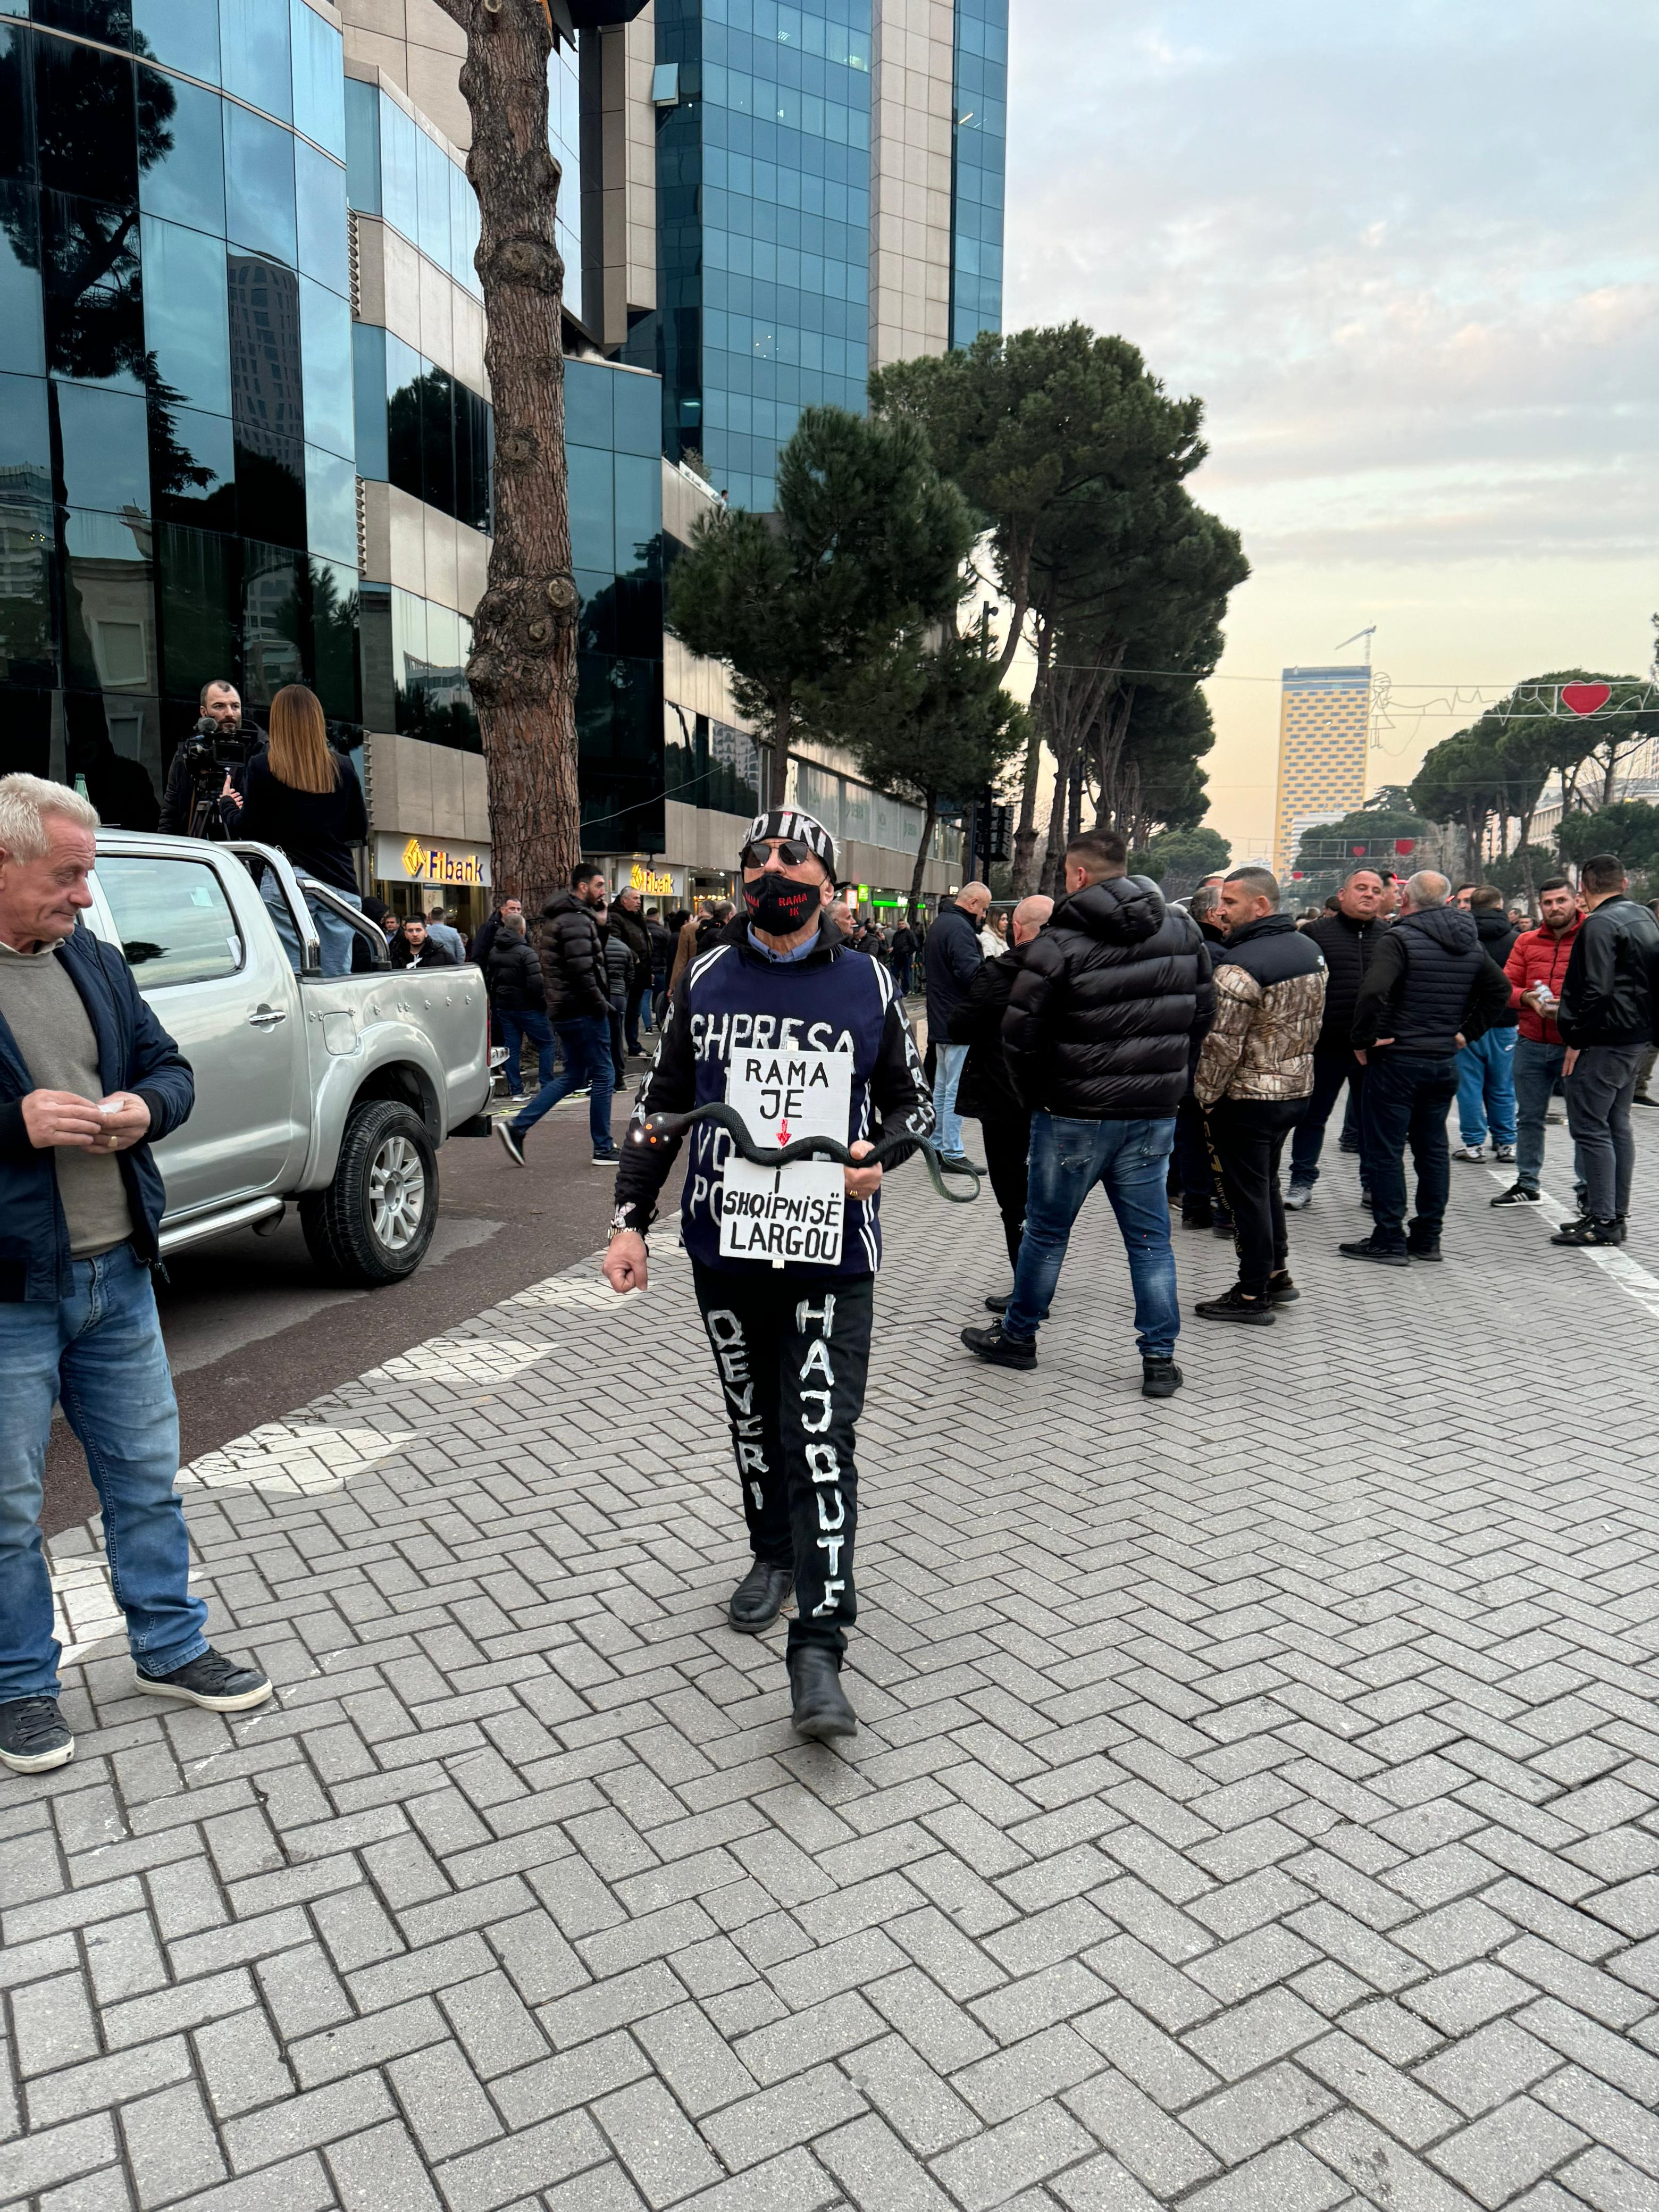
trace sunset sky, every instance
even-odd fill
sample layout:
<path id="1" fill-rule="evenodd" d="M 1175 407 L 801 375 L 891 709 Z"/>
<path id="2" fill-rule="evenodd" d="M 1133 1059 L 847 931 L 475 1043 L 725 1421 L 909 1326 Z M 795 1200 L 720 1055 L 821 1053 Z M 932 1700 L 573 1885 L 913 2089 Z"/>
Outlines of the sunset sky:
<path id="1" fill-rule="evenodd" d="M 1132 338 L 1170 387 L 1205 397 L 1212 457 L 1191 483 L 1195 496 L 1242 531 L 1255 574 L 1234 598 L 1216 682 L 1212 819 L 1243 856 L 1267 848 L 1282 665 L 1363 657 L 1338 641 L 1375 621 L 1376 660 L 1406 706 L 1372 759 L 1371 784 L 1407 781 L 1423 751 L 1479 711 L 1451 686 L 1498 686 L 1561 665 L 1643 672 L 1654 652 L 1649 616 L 1659 605 L 1659 185 L 1648 117 L 1659 58 L 1659 13 L 1593 0 L 1566 9 L 1531 0 L 1389 0 L 1361 9 L 1314 1 L 1014 0 L 1006 326 L 1079 319 Z"/>

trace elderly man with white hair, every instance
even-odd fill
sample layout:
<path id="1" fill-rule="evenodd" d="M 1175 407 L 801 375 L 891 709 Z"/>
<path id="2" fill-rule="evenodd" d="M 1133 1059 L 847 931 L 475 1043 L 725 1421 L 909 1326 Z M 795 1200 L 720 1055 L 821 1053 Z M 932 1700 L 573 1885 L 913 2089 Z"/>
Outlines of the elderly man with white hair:
<path id="1" fill-rule="evenodd" d="M 73 1736 L 60 1714 L 51 1592 L 38 1523 L 54 1401 L 82 1444 L 101 1507 L 112 1588 L 125 1613 L 138 1689 L 218 1711 L 243 1711 L 271 1695 L 265 1676 L 214 1653 L 204 1632 L 207 1607 L 188 1587 L 189 1546 L 175 1482 L 179 1464 L 179 1419 L 151 1284 L 165 1192 L 149 1145 L 184 1122 L 195 1103 L 192 1072 L 142 997 L 122 954 L 76 926 L 89 905 L 99 816 L 73 789 L 27 775 L 0 777 L 0 1765 L 27 1774 L 58 1767 L 73 1757 Z"/>
<path id="2" fill-rule="evenodd" d="M 1370 1194 L 1375 1227 L 1370 1238 L 1340 1244 L 1344 1256 L 1396 1267 L 1441 1259 L 1440 1241 L 1449 1189 L 1449 1153 L 1445 1120 L 1457 1091 L 1459 1049 L 1509 1012 L 1509 979 L 1484 951 L 1472 914 L 1449 902 L 1451 887 L 1444 876 L 1425 870 L 1408 879 L 1399 921 L 1375 946 L 1355 1000 L 1351 1034 L 1355 1056 L 1366 1068 L 1362 1133 L 1362 1180 Z M 1404 1151 L 1409 1141 L 1417 1173 L 1416 1213 L 1407 1228 Z"/>

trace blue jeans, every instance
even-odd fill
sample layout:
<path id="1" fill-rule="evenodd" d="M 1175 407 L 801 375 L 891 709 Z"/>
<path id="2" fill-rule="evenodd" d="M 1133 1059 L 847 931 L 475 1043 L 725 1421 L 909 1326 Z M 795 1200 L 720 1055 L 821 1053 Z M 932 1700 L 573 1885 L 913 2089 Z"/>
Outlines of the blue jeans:
<path id="1" fill-rule="evenodd" d="M 306 902 L 316 926 L 320 945 L 320 973 L 329 978 L 351 973 L 352 948 L 358 932 L 322 902 L 307 895 Z M 295 973 L 301 972 L 301 948 L 286 898 L 276 878 L 267 868 L 260 884 L 261 893 Z M 336 892 L 347 903 L 361 912 L 362 902 L 358 893 Z"/>
<path id="2" fill-rule="evenodd" d="M 965 1045 L 941 1042 L 937 1047 L 935 1079 L 933 1101 L 935 1121 L 934 1141 L 939 1152 L 954 1156 L 962 1155 L 963 1140 L 961 1118 L 954 1109 L 957 1090 L 969 1048 Z"/>
<path id="3" fill-rule="evenodd" d="M 501 1009 L 498 1013 L 502 1039 L 507 1053 L 506 1073 L 510 1094 L 516 1098 L 522 1098 L 522 1045 L 526 1038 L 538 1048 L 538 1081 L 544 1088 L 553 1079 L 555 1041 L 551 1026 L 545 1013 Z"/>
<path id="4" fill-rule="evenodd" d="M 1446 1116 L 1458 1088 L 1456 1056 L 1431 1056 L 1373 1048 L 1369 1054 L 1361 1121 L 1362 1181 L 1370 1194 L 1375 1246 L 1397 1252 L 1407 1249 L 1408 1241 L 1431 1246 L 1437 1243 L 1447 1206 L 1450 1178 Z M 1417 1176 L 1415 1216 L 1409 1241 L 1406 1224 L 1407 1194 L 1404 1152 L 1409 1140 Z"/>
<path id="5" fill-rule="evenodd" d="M 1526 1188 L 1539 1191 L 1546 1148 L 1546 1123 L 1554 1085 L 1560 1078 L 1565 1058 L 1565 1047 L 1519 1036 L 1515 1050 L 1513 1075 L 1516 1107 L 1516 1181 Z M 1574 1182 L 1581 1188 L 1584 1180 L 1575 1146 Z"/>
<path id="6" fill-rule="evenodd" d="M 1055 1117 L 1040 1110 L 1033 1115 L 1025 1219 L 1012 1295 L 1004 1316 L 1004 1332 L 1011 1338 L 1031 1340 L 1048 1316 L 1075 1218 L 1097 1183 L 1105 1188 L 1126 1247 L 1134 1298 L 1137 1339 L 1143 1357 L 1170 1357 L 1181 1326 L 1165 1182 L 1176 1127 L 1174 1117 L 1095 1121 Z"/>
<path id="7" fill-rule="evenodd" d="M 101 1506 L 107 1563 L 114 1595 L 125 1613 L 131 1654 L 152 1674 L 169 1673 L 206 1651 L 206 1605 L 188 1591 L 189 1548 L 182 1507 L 173 1485 L 179 1470 L 179 1419 L 149 1270 L 127 1244 L 91 1260 L 74 1261 L 72 1296 L 57 1303 L 0 1303 L 0 1389 L 6 1409 L 0 1419 L 0 1702 L 57 1693 L 59 1645 L 52 1635 L 51 1589 L 38 1526 L 54 1398 L 82 1443 Z"/>
<path id="8" fill-rule="evenodd" d="M 611 1115 L 613 1090 L 611 1022 L 608 1016 L 590 1016 L 554 1024 L 565 1052 L 566 1066 L 562 1073 L 544 1085 L 509 1125 L 520 1140 L 546 1113 L 583 1085 L 589 1085 L 590 1128 L 595 1151 L 611 1149 Z"/>
<path id="9" fill-rule="evenodd" d="M 1513 1146 L 1516 1135 L 1516 1109 L 1514 1073 L 1517 1029 L 1511 1026 L 1492 1029 L 1459 1049 L 1457 1098 L 1461 1139 L 1465 1147 L 1484 1145 L 1489 1129 L 1495 1146 Z"/>

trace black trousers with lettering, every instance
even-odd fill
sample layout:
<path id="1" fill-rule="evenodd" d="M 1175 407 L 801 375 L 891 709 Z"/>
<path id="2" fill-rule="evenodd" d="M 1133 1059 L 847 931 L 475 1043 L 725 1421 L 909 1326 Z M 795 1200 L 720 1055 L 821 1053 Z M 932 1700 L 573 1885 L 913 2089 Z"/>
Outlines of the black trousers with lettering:
<path id="1" fill-rule="evenodd" d="M 1308 1109 L 1304 1097 L 1291 1100 L 1221 1099 L 1208 1110 L 1208 1127 L 1232 1217 L 1240 1286 L 1251 1296 L 1264 1296 L 1271 1276 L 1288 1265 L 1288 1241 L 1279 1170 L 1285 1143 Z"/>
<path id="2" fill-rule="evenodd" d="M 721 1269 L 694 1263 L 695 1287 L 720 1377 L 732 1431 L 751 1550 L 757 1559 L 793 1568 L 796 1613 L 788 1628 L 788 1647 L 817 1644 L 842 1656 L 856 1611 L 853 1559 L 857 1514 L 855 1424 L 862 1409 L 872 1335 L 874 1276 L 828 1277 L 817 1272 L 745 1264 Z"/>

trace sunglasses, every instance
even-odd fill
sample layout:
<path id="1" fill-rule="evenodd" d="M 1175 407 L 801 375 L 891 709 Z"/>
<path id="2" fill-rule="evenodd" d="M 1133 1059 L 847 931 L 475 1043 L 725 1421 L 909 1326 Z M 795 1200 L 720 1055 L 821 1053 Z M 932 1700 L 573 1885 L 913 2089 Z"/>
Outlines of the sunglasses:
<path id="1" fill-rule="evenodd" d="M 743 867 L 763 869 L 775 852 L 779 860 L 787 866 L 799 866 L 817 856 L 811 847 L 803 841 L 791 838 L 777 841 L 775 845 L 756 840 L 745 844 L 740 856 Z"/>

